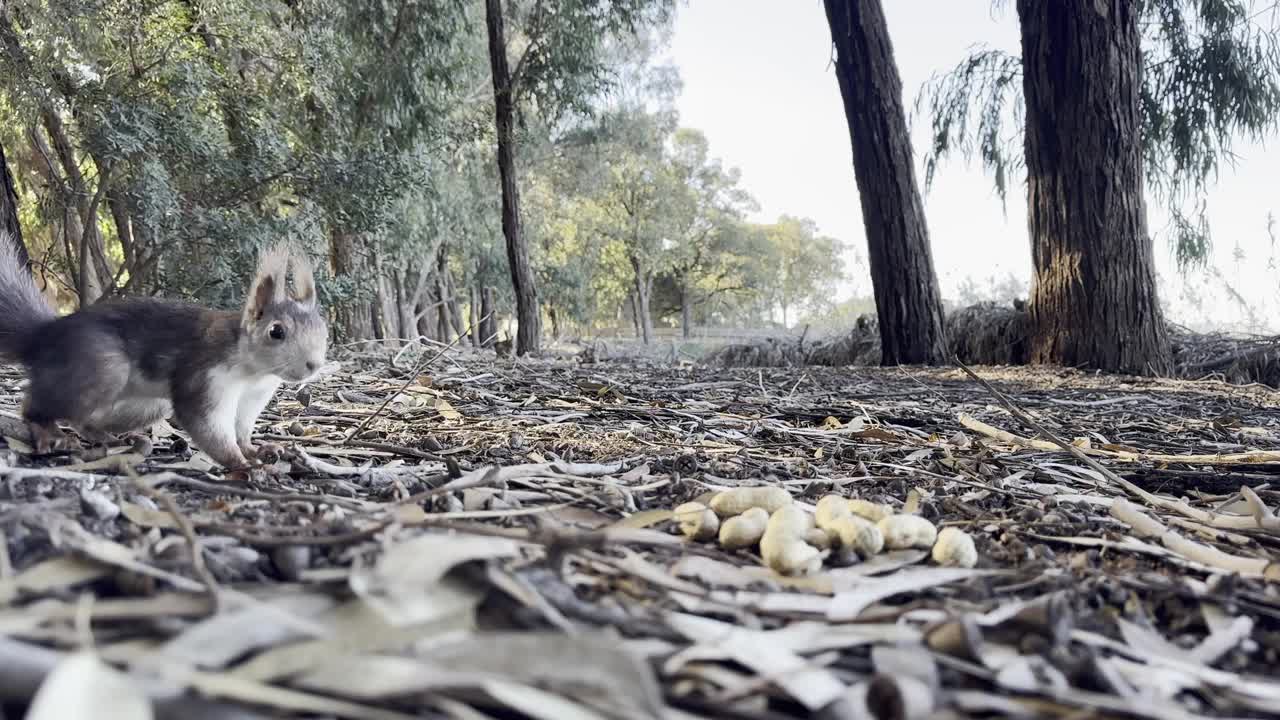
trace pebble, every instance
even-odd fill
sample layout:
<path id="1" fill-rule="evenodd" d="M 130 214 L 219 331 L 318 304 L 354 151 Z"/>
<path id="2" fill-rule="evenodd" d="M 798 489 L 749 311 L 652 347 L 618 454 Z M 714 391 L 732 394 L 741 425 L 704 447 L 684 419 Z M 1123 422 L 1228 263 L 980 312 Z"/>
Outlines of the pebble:
<path id="1" fill-rule="evenodd" d="M 298 437 L 304 436 L 306 431 L 305 427 L 299 421 L 294 421 L 289 427 L 288 431 L 292 435 Z"/>
<path id="2" fill-rule="evenodd" d="M 294 582 L 299 580 L 305 570 L 310 568 L 311 548 L 307 546 L 292 545 L 276 547 L 271 552 L 271 559 L 273 564 L 283 580 Z"/>
<path id="3" fill-rule="evenodd" d="M 119 516 L 121 511 L 118 505 L 103 493 L 93 490 L 80 490 L 81 505 L 84 511 L 101 520 L 112 520 Z"/>

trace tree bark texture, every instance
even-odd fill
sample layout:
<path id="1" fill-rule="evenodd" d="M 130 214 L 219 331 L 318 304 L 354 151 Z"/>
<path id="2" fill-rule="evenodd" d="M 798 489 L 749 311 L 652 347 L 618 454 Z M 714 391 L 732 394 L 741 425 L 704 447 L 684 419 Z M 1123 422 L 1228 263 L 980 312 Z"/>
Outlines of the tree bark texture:
<path id="1" fill-rule="evenodd" d="M 507 55 L 502 0 L 486 0 L 486 20 L 489 54 L 495 98 L 495 116 L 497 136 L 497 159 L 500 177 L 502 201 L 502 223 L 517 309 L 516 355 L 539 352 L 541 319 L 535 279 L 530 263 L 528 245 L 522 231 L 514 152 L 514 91 Z"/>
<path id="2" fill-rule="evenodd" d="M 653 327 L 650 309 L 651 279 L 642 269 L 644 265 L 638 258 L 633 255 L 630 260 L 634 271 L 634 308 L 640 336 L 644 345 L 651 344 L 653 333 Z"/>
<path id="3" fill-rule="evenodd" d="M 343 340 L 354 341 L 370 339 L 374 337 L 372 318 L 369 304 L 357 295 L 335 308 L 336 326 Z M 363 286 L 360 270 L 362 265 L 357 246 L 358 238 L 353 234 L 334 229 L 331 233 L 331 261 L 334 277 L 352 279 L 357 286 Z"/>
<path id="4" fill-rule="evenodd" d="M 634 289 L 627 295 L 627 311 L 633 323 L 634 334 L 638 339 L 642 335 L 640 319 L 636 297 Z"/>
<path id="5" fill-rule="evenodd" d="M 881 336 L 883 365 L 938 364 L 947 360 L 942 301 L 934 267 L 923 206 L 915 178 L 912 152 L 902 100 L 902 85 L 895 62 L 881 0 L 824 0 L 832 39 L 836 49 L 835 66 L 851 140 L 854 170 L 860 197 Z"/>
<path id="6" fill-rule="evenodd" d="M 20 263 L 30 269 L 30 259 L 22 233 L 18 215 L 18 198 L 13 177 L 9 169 L 3 147 L 0 145 L 0 233 L 5 235 L 8 242 L 13 245 L 13 249 Z"/>
<path id="7" fill-rule="evenodd" d="M 1028 178 L 1028 220 L 1034 271 L 1030 303 L 1032 362 L 1141 374 L 1158 374 L 1168 371 L 1171 358 L 1155 280 L 1153 246 L 1146 224 L 1140 127 L 1141 37 L 1139 5 L 1123 0 L 1049 2 L 1018 0 L 1026 107 L 1025 149 Z"/>

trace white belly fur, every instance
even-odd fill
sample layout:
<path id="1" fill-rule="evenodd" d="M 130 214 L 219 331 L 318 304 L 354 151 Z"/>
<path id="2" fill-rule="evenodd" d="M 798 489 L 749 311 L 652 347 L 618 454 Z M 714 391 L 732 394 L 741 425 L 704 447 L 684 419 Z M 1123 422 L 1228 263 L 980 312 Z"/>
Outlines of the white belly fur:
<path id="1" fill-rule="evenodd" d="M 249 376 L 233 368 L 215 367 L 209 371 L 210 395 L 213 404 L 210 410 L 211 420 L 216 427 L 224 429 L 230 433 L 231 429 L 249 430 L 257 417 L 270 401 L 282 380 L 276 376 Z"/>

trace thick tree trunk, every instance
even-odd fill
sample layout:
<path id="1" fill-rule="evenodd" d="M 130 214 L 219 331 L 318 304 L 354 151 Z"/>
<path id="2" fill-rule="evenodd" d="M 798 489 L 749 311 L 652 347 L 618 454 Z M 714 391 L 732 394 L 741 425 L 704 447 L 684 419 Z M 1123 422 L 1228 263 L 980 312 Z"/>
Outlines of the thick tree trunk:
<path id="1" fill-rule="evenodd" d="M 335 325 L 344 341 L 354 341 L 370 339 L 374 337 L 371 315 L 368 304 L 357 296 L 351 297 L 334 309 L 336 321 Z M 357 236 L 335 229 L 331 231 L 331 262 L 334 275 L 337 279 L 353 281 L 357 287 L 362 286 L 360 257 L 357 248 Z"/>
<path id="2" fill-rule="evenodd" d="M 424 337 L 430 339 L 436 339 L 437 329 L 435 326 L 434 317 L 429 309 L 433 300 L 429 291 L 422 296 L 419 302 L 415 305 L 414 312 L 417 319 L 415 325 L 416 334 L 420 337 Z"/>
<path id="3" fill-rule="evenodd" d="M 1026 107 L 1025 147 L 1028 178 L 1028 221 L 1035 277 L 1030 299 L 1031 362 L 1144 374 L 1167 372 L 1172 361 L 1155 281 L 1153 246 L 1146 224 L 1140 127 L 1141 35 L 1139 5 L 1121 0 L 1057 2 L 1018 0 Z"/>
<path id="4" fill-rule="evenodd" d="M 30 269 L 30 259 L 22 233 L 18 215 L 18 198 L 13 177 L 9 169 L 3 147 L 0 145 L 0 231 L 12 245 L 19 262 Z"/>
<path id="5" fill-rule="evenodd" d="M 514 155 L 514 95 L 507 55 L 502 4 L 501 0 L 486 0 L 486 20 L 489 54 L 495 98 L 495 114 L 497 137 L 497 158 L 501 183 L 502 205 L 502 223 L 517 309 L 518 327 L 516 341 L 516 355 L 538 354 L 540 342 L 540 311 L 534 275 L 530 263 L 528 246 L 521 227 L 520 206 Z"/>
<path id="6" fill-rule="evenodd" d="M 836 56 L 836 74 L 843 101 L 853 152 L 853 164 L 861 203 L 882 344 L 882 364 L 939 364 L 947 361 L 942 301 L 933 263 L 923 207 L 914 174 L 913 157 L 902 101 L 902 84 L 897 70 L 881 0 L 824 0 Z"/>

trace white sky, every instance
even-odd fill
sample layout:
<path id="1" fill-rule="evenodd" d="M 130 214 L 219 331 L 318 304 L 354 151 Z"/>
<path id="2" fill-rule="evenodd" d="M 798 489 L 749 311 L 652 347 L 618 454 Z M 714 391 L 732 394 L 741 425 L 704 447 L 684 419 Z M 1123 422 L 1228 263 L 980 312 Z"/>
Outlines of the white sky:
<path id="1" fill-rule="evenodd" d="M 768 221 L 783 213 L 812 217 L 824 232 L 854 246 L 857 256 L 865 256 L 865 243 L 845 118 L 830 58 L 830 37 L 821 0 L 690 0 L 680 6 L 671 53 L 685 85 L 678 103 L 682 124 L 705 131 L 714 154 L 742 170 L 743 184 L 762 205 L 757 220 Z M 1237 165 L 1223 176 L 1208 198 L 1214 243 L 1213 262 L 1222 276 L 1180 277 L 1163 235 L 1155 240 L 1162 295 L 1173 321 L 1197 326 L 1280 332 L 1280 271 L 1267 266 L 1273 250 L 1266 230 L 1267 213 L 1280 205 L 1274 180 L 1280 157 L 1274 148 L 1239 144 Z M 1009 273 L 1030 282 L 1030 256 L 1025 223 L 1023 185 L 1012 188 L 1006 218 L 989 177 L 957 156 L 939 171 L 925 202 L 935 263 L 945 297 L 952 297 L 966 276 L 980 282 Z M 1011 7 L 993 16 L 990 0 L 885 0 L 886 11 L 908 112 L 923 83 L 934 73 L 952 68 L 976 42 L 1018 53 L 1016 13 Z M 850 278 L 841 296 L 871 293 L 866 267 L 849 254 Z M 927 124 L 922 117 L 913 131 L 918 180 L 923 183 L 922 159 L 926 145 Z M 1168 221 L 1158 207 L 1148 207 L 1148 224 L 1154 233 Z M 1228 298 L 1227 281 L 1254 311 L 1254 316 Z M 1242 263 L 1232 259 L 1237 243 L 1245 255 Z"/>

